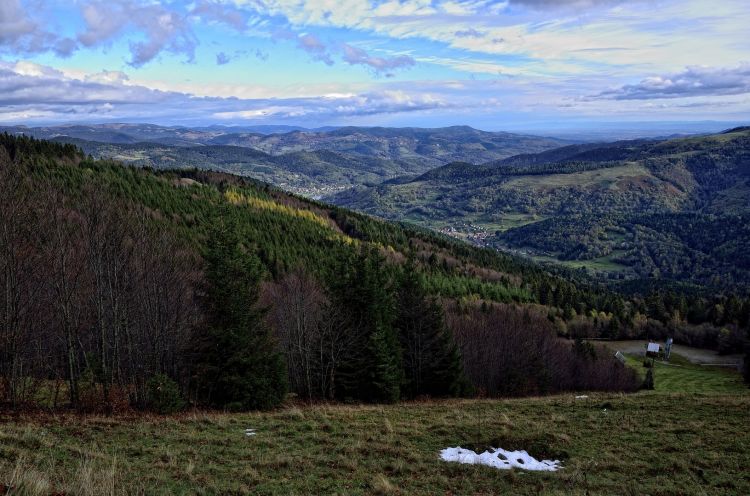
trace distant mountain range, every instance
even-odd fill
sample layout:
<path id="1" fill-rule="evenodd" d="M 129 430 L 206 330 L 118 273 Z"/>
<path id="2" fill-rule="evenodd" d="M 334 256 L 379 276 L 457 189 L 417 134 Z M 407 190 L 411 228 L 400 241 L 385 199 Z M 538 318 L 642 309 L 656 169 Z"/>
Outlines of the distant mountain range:
<path id="1" fill-rule="evenodd" d="M 328 198 L 331 202 L 386 218 L 406 220 L 484 245 L 518 252 L 543 261 L 552 261 L 596 273 L 615 280 L 670 281 L 721 287 L 750 286 L 750 128 L 744 127 L 713 135 L 667 140 L 638 140 L 599 144 L 578 144 L 533 154 L 524 154 L 479 165 L 453 163 L 433 169 L 417 177 L 393 180 L 373 187 L 348 190 Z"/>
<path id="2" fill-rule="evenodd" d="M 75 144 L 96 158 L 113 158 L 133 165 L 160 168 L 206 168 L 248 176 L 274 184 L 293 192 L 316 198 L 353 187 L 374 185 L 393 178 L 408 175 L 415 176 L 455 160 L 477 163 L 505 158 L 521 153 L 534 153 L 561 146 L 570 142 L 536 136 L 486 132 L 463 126 L 431 129 L 407 128 L 363 128 L 353 127 L 304 130 L 282 126 L 261 126 L 245 128 L 216 126 L 201 128 L 170 127 L 147 124 L 108 124 L 87 126 L 79 125 L 28 128 L 23 126 L 0 127 L 0 131 Z"/>

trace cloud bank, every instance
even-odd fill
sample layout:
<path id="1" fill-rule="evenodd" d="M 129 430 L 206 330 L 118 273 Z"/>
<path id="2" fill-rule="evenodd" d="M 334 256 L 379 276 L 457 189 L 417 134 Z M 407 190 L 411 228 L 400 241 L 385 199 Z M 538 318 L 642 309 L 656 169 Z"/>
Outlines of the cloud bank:
<path id="1" fill-rule="evenodd" d="M 636 84 L 626 85 L 601 92 L 595 98 L 623 100 L 640 100 L 705 96 L 736 95 L 750 93 L 750 63 L 744 62 L 735 67 L 729 68 L 716 68 L 700 66 L 689 67 L 679 73 L 669 75 L 648 77 Z"/>
<path id="2" fill-rule="evenodd" d="M 104 120 L 152 120 L 156 117 L 170 122 L 247 121 L 263 121 L 269 118 L 278 119 L 316 120 L 342 117 L 415 112 L 449 108 L 450 104 L 441 96 L 422 91 L 409 92 L 401 89 L 382 89 L 360 93 L 313 97 L 240 99 L 236 98 L 198 97 L 185 93 L 155 90 L 132 83 L 124 72 L 106 71 L 82 77 L 73 77 L 53 68 L 28 62 L 6 63 L 0 61 L 0 121 L 35 120 L 99 121 Z"/>

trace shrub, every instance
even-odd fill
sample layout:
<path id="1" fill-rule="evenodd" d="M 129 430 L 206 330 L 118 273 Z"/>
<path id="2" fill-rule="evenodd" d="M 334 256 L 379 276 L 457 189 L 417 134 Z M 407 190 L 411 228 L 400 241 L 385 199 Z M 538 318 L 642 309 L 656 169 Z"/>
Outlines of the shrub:
<path id="1" fill-rule="evenodd" d="M 146 384 L 147 396 L 147 408 L 155 412 L 162 414 L 169 414 L 177 412 L 181 410 L 185 407 L 185 402 L 180 393 L 179 388 L 175 381 L 163 374 L 157 374 L 149 379 Z"/>
<path id="2" fill-rule="evenodd" d="M 130 410 L 130 405 L 129 396 L 130 392 L 128 388 L 117 384 L 108 384 L 107 387 L 99 381 L 98 382 L 92 369 L 88 368 L 84 370 L 78 383 L 79 395 L 77 404 L 75 405 L 78 411 L 88 413 L 100 413 L 113 414 L 126 412 Z"/>

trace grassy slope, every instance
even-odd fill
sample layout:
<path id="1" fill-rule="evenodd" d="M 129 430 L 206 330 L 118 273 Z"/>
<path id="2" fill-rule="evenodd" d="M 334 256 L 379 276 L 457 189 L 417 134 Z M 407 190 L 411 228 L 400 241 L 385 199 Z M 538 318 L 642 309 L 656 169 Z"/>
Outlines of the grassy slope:
<path id="1" fill-rule="evenodd" d="M 737 394 L 667 393 L 657 386 L 657 391 L 627 396 L 598 394 L 576 400 L 573 395 L 512 400 L 459 400 L 382 406 L 331 406 L 291 407 L 276 412 L 245 414 L 189 414 L 176 418 L 142 417 L 89 417 L 67 416 L 0 419 L 0 482 L 35 481 L 44 490 L 65 490 L 72 494 L 100 494 L 114 486 L 114 494 L 641 494 L 749 494 L 750 486 L 745 470 L 750 463 L 750 397 L 744 389 Z M 506 472 L 489 468 L 446 463 L 438 460 L 439 449 L 459 445 L 479 450 L 491 445 L 525 450 L 538 457 L 562 458 L 565 468 L 557 473 Z M 674 375 L 668 384 L 667 371 L 657 370 L 657 383 L 673 389 L 694 381 L 691 377 Z M 245 437 L 245 428 L 257 428 L 257 437 Z M 713 382 L 697 379 L 704 390 Z"/>
<path id="2" fill-rule="evenodd" d="M 662 392 L 707 393 L 712 392 L 741 394 L 747 391 L 740 375 L 734 370 L 730 368 L 701 365 L 691 363 L 679 355 L 673 353 L 668 363 L 657 360 L 654 364 L 655 370 L 655 391 Z M 642 365 L 643 358 L 627 355 L 628 364 L 635 368 L 645 377 L 645 369 Z"/>

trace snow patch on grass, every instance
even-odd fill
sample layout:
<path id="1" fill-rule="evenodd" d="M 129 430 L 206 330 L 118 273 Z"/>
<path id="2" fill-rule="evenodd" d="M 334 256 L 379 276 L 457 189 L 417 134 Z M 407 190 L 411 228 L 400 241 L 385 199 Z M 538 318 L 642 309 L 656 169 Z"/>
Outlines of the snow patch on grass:
<path id="1" fill-rule="evenodd" d="M 539 471 L 556 471 L 561 468 L 561 463 L 558 459 L 553 461 L 547 460 L 537 460 L 525 451 L 506 451 L 501 448 L 493 449 L 493 452 L 488 451 L 478 454 L 471 450 L 456 447 L 454 448 L 447 448 L 441 451 L 440 458 L 445 461 L 467 464 L 474 464 L 485 465 L 499 469 L 503 469 L 518 468 L 526 470 Z"/>

